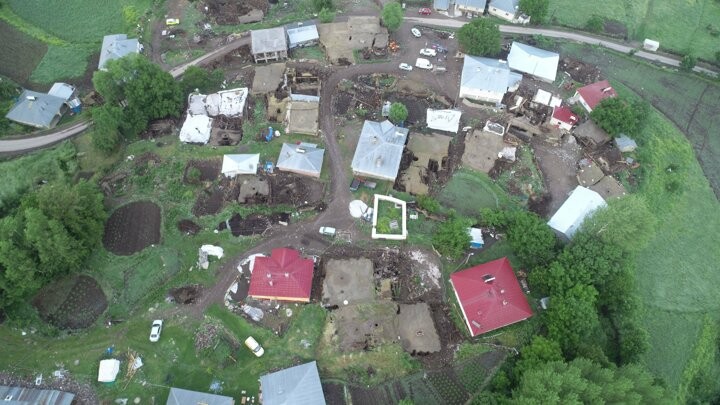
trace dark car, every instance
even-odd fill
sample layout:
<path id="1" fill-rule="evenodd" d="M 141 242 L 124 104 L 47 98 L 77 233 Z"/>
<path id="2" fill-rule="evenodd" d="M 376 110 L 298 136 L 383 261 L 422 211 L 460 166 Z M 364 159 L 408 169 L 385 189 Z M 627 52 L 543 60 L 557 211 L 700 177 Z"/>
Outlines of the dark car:
<path id="1" fill-rule="evenodd" d="M 357 191 L 360 186 L 362 183 L 362 181 L 361 180 L 357 178 L 353 178 L 353 179 L 350 186 L 350 191 Z"/>

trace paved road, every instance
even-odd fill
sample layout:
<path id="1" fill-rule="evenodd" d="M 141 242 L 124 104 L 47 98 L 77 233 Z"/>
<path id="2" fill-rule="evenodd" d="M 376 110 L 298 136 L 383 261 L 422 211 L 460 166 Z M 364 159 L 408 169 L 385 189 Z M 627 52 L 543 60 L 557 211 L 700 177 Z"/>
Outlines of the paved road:
<path id="1" fill-rule="evenodd" d="M 0 154 L 10 154 L 29 151 L 52 145 L 79 133 L 87 129 L 92 124 L 88 119 L 75 124 L 69 127 L 61 129 L 51 134 L 35 137 L 7 140 L 0 141 Z"/>
<path id="2" fill-rule="evenodd" d="M 641 50 L 637 50 L 637 48 L 612 41 L 602 38 L 574 32 L 558 30 L 511 25 L 500 25 L 500 32 L 509 34 L 542 35 L 548 37 L 565 39 L 590 44 L 599 45 L 623 53 L 628 53 L 632 50 L 636 50 L 634 56 L 675 67 L 680 66 L 680 60 L 671 57 Z M 414 17 L 407 17 L 406 19 L 417 24 L 421 24 L 454 28 L 459 28 L 466 24 L 468 20 Z M 697 66 L 693 70 L 696 72 L 717 76 L 718 72 Z"/>

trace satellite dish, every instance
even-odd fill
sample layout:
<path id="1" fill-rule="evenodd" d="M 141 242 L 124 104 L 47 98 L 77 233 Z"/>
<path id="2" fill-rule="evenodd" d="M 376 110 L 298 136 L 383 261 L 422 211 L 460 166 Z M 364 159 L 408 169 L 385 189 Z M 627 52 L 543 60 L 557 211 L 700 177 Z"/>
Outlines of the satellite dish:
<path id="1" fill-rule="evenodd" d="M 349 207 L 350 213 L 353 218 L 361 218 L 363 214 L 367 211 L 368 207 L 363 201 L 359 200 L 354 200 L 349 203 Z"/>

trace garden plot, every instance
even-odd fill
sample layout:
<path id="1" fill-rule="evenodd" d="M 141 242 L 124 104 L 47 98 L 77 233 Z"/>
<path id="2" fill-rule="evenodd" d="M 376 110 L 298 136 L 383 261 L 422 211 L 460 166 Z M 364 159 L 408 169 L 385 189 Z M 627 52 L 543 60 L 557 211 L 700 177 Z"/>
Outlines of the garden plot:
<path id="1" fill-rule="evenodd" d="M 268 215 L 256 214 L 258 213 L 251 214 L 243 218 L 240 214 L 236 213 L 227 220 L 220 223 L 217 228 L 218 232 L 227 229 L 235 236 L 245 236 L 260 235 L 281 221 L 287 223 L 290 221 L 290 214 L 286 213 L 280 213 Z"/>
<path id="2" fill-rule="evenodd" d="M 366 258 L 346 259 L 348 260 L 332 259 L 328 260 L 325 264 L 325 276 L 323 284 L 323 295 L 322 300 L 324 305 L 331 306 L 338 306 L 373 301 L 375 298 L 375 291 L 373 275 L 373 264 L 371 260 Z"/>
<path id="3" fill-rule="evenodd" d="M 208 160 L 190 160 L 187 164 L 185 168 L 183 179 L 184 183 L 210 182 L 215 181 L 220 174 L 221 168 L 221 161 L 218 159 L 212 159 Z"/>
<path id="4" fill-rule="evenodd" d="M 107 299 L 102 289 L 95 279 L 84 274 L 63 279 L 48 285 L 39 291 L 33 300 L 33 305 L 42 319 L 61 329 L 82 329 L 91 326 L 104 311 L 107 307 Z"/>
<path id="5" fill-rule="evenodd" d="M 4 21 L 0 20 L 0 49 L 0 76 L 5 76 L 19 84 L 25 85 L 36 66 L 40 63 L 48 48 L 46 45 L 19 31 Z"/>
<path id="6" fill-rule="evenodd" d="M 105 224 L 105 232 L 103 238 L 103 244 L 106 249 L 115 254 L 126 256 L 140 251 L 149 246 L 160 242 L 161 208 L 157 205 L 149 201 L 138 201 L 123 206 L 114 211 Z"/>
<path id="7" fill-rule="evenodd" d="M 192 236 L 198 234 L 202 229 L 202 227 L 189 219 L 185 219 L 178 221 L 177 226 L 179 231 L 186 235 Z"/>

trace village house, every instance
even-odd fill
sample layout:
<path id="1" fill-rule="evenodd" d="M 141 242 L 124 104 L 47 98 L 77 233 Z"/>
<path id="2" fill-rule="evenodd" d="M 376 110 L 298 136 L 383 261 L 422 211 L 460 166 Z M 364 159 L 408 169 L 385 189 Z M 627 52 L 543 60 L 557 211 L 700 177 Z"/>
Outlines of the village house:
<path id="1" fill-rule="evenodd" d="M 254 258 L 254 267 L 251 275 L 248 296 L 257 299 L 284 301 L 309 302 L 311 291 L 314 267 L 314 263 L 312 259 L 303 258 L 298 251 L 287 248 L 273 249 L 269 257 L 262 256 Z"/>
<path id="2" fill-rule="evenodd" d="M 519 86 L 523 75 L 512 72 L 507 62 L 494 59 L 466 55 L 464 59 L 459 96 L 459 97 L 484 102 L 499 104 L 502 100 L 505 93 L 515 91 Z"/>
<path id="3" fill-rule="evenodd" d="M 617 93 L 606 79 L 592 84 L 581 87 L 577 89 L 573 99 L 578 101 L 587 111 L 589 113 L 603 100 L 607 98 L 617 97 Z"/>
<path id="4" fill-rule="evenodd" d="M 288 48 L 286 35 L 284 27 L 277 27 L 268 29 L 256 30 L 251 30 L 251 52 L 256 63 L 279 61 L 287 58 L 287 52 Z"/>
<path id="5" fill-rule="evenodd" d="M 531 18 L 519 12 L 519 0 L 490 0 L 488 8 L 488 14 L 512 23 L 528 24 Z"/>
<path id="6" fill-rule="evenodd" d="M 351 166 L 355 175 L 375 178 L 394 182 L 397 176 L 404 147 L 407 140 L 409 129 L 395 126 L 390 121 L 386 120 L 382 122 L 365 121 L 353 158 Z"/>
<path id="7" fill-rule="evenodd" d="M 41 93 L 25 89 L 18 99 L 18 101 L 7 113 L 6 118 L 21 124 L 43 129 L 47 129 L 54 128 L 68 109 L 68 107 L 64 98 L 44 93 Z"/>
<path id="8" fill-rule="evenodd" d="M 566 131 L 570 131 L 579 121 L 579 117 L 575 114 L 569 108 L 564 106 L 554 107 L 552 116 L 550 120 L 550 124 L 559 128 Z"/>
<path id="9" fill-rule="evenodd" d="M 135 38 L 128 38 L 126 34 L 114 34 L 110 35 L 104 36 L 101 49 L 98 65 L 98 70 L 106 70 L 106 65 L 109 61 L 121 58 L 130 54 L 138 54 L 142 52 L 143 48 L 142 44 Z"/>
<path id="10" fill-rule="evenodd" d="M 599 208 L 606 206 L 606 202 L 597 192 L 581 186 L 577 186 L 566 200 L 548 222 L 548 225 L 561 237 L 567 240 L 571 240 L 576 231 L 579 229 L 586 217 L 590 215 Z"/>
<path id="11" fill-rule="evenodd" d="M 303 143 L 295 144 L 283 143 L 281 151 L 278 158 L 276 167 L 282 171 L 291 172 L 307 176 L 318 178 L 320 177 L 324 155 L 324 149 L 318 148 L 316 144 Z"/>
<path id="12" fill-rule="evenodd" d="M 319 41 L 319 36 L 317 26 L 313 24 L 314 25 L 306 25 L 287 29 L 288 41 L 288 48 L 291 49 L 316 45 Z"/>
<path id="13" fill-rule="evenodd" d="M 235 400 L 231 397 L 195 391 L 194 391 L 171 387 L 169 395 L 167 400 L 166 405 L 185 405 L 192 404 L 215 405 L 235 405 Z"/>
<path id="14" fill-rule="evenodd" d="M 325 405 L 326 403 L 318 371 L 316 361 L 307 363 L 284 369 L 260 376 L 260 382 L 261 396 L 263 405 Z"/>
<path id="15" fill-rule="evenodd" d="M 510 52 L 507 59 L 510 69 L 530 75 L 542 81 L 550 83 L 554 82 L 556 78 L 559 61 L 559 54 L 530 46 L 519 42 L 513 42 Z"/>

